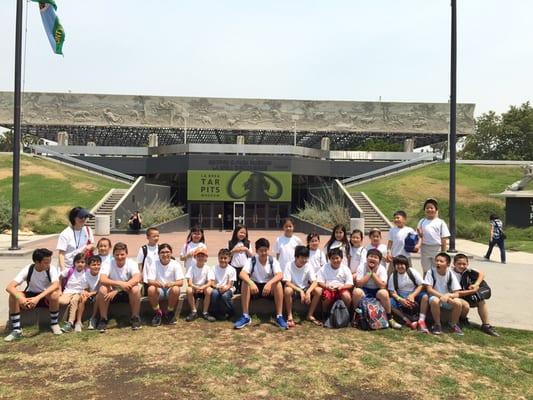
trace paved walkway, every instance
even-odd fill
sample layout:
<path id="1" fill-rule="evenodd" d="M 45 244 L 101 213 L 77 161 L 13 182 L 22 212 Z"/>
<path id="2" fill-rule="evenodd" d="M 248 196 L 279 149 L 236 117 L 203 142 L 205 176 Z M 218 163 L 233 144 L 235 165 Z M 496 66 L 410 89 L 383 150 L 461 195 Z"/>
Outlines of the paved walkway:
<path id="1" fill-rule="evenodd" d="M 533 310 L 527 305 L 531 303 L 530 295 L 533 276 L 533 254 L 522 252 L 508 252 L 508 262 L 505 266 L 496 261 L 489 262 L 483 259 L 486 249 L 485 245 L 462 239 L 457 239 L 456 244 L 457 250 L 472 256 L 471 266 L 486 272 L 487 281 L 493 290 L 493 295 L 489 302 L 489 307 L 492 323 L 497 326 L 533 330 Z M 22 250 L 14 252 L 7 250 L 10 245 L 10 235 L 0 235 L 0 288 L 4 288 L 13 278 L 21 267 L 31 262 L 31 253 L 35 248 L 44 247 L 51 249 L 55 249 L 57 242 L 57 235 L 35 236 L 33 241 L 26 238 L 21 237 L 21 244 Z M 228 231 L 206 231 L 206 241 L 210 257 L 209 263 L 215 262 L 217 253 L 220 248 L 226 247 L 232 233 Z M 129 245 L 130 256 L 135 257 L 139 248 L 146 240 L 144 235 L 114 234 L 109 236 L 113 243 L 122 241 Z M 169 234 L 161 234 L 160 243 L 168 242 L 174 248 L 174 252 L 178 254 L 186 239 L 186 233 L 180 232 Z M 277 231 L 250 231 L 250 238 L 252 242 L 261 237 L 266 237 L 272 244 L 281 232 Z M 7 316 L 8 311 L 7 302 L 7 295 L 1 294 L 0 299 L 0 321 L 5 321 L 3 316 Z M 414 267 L 421 271 L 419 259 L 415 256 L 413 260 Z M 480 322 L 474 310 L 470 315 L 473 321 Z M 497 248 L 493 254 L 493 260 L 499 259 L 499 254 Z M 327 242 L 327 236 L 321 236 L 321 244 Z M 298 233 L 300 238 L 305 242 L 305 235 Z"/>

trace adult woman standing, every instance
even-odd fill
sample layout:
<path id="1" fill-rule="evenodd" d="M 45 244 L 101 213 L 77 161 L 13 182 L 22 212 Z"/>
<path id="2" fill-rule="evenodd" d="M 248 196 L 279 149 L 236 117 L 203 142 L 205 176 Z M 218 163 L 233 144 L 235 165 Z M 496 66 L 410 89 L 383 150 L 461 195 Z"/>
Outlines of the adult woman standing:
<path id="1" fill-rule="evenodd" d="M 94 247 L 94 237 L 91 228 L 86 225 L 87 218 L 94 216 L 87 210 L 81 207 L 75 207 L 70 211 L 68 216 L 70 224 L 70 226 L 64 229 L 61 233 L 58 240 L 57 249 L 59 252 L 59 266 L 61 270 L 72 266 L 75 255 L 79 253 L 90 253 Z"/>
<path id="2" fill-rule="evenodd" d="M 502 265 L 506 263 L 506 256 L 504 243 L 505 237 L 503 230 L 503 224 L 496 214 L 491 214 L 489 218 L 490 222 L 490 233 L 489 246 L 486 254 L 484 257 L 485 259 L 490 260 L 490 256 L 493 249 L 496 244 L 499 248 L 501 261 Z"/>

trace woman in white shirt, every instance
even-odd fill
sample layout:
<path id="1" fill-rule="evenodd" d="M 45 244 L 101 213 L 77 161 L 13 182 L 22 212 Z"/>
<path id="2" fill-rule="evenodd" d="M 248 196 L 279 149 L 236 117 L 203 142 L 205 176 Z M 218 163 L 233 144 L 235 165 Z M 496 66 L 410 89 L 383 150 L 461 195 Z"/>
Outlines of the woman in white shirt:
<path id="1" fill-rule="evenodd" d="M 81 207 L 74 207 L 69 213 L 68 217 L 71 225 L 63 230 L 58 238 L 57 249 L 59 253 L 59 266 L 60 270 L 73 266 L 73 260 L 76 254 L 83 253 L 90 257 L 94 248 L 94 238 L 93 233 L 90 227 L 86 225 L 87 219 L 94 216 L 87 210 Z"/>

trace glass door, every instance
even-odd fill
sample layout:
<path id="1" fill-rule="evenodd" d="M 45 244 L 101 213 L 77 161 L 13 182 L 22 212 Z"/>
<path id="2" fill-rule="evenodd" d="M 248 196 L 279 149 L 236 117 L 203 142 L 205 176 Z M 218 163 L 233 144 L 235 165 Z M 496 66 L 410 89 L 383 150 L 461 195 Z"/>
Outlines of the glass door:
<path id="1" fill-rule="evenodd" d="M 245 223 L 245 203 L 243 202 L 234 202 L 233 205 L 233 228 L 234 230 L 236 225 L 244 225 Z"/>

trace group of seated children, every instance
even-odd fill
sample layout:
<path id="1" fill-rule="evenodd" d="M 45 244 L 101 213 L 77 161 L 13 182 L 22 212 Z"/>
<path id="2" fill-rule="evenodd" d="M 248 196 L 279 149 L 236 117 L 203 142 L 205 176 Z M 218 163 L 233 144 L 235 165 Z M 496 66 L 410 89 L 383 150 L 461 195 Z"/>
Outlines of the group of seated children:
<path id="1" fill-rule="evenodd" d="M 159 244 L 159 232 L 154 227 L 147 230 L 148 243 L 139 249 L 136 262 L 129 258 L 127 245 L 119 242 L 112 247 L 108 238 L 101 238 L 97 245 L 98 254 L 86 259 L 83 253 L 76 254 L 72 266 L 61 270 L 51 266 L 52 252 L 46 249 L 36 249 L 32 256 L 33 263 L 22 269 L 8 286 L 11 333 L 4 340 L 11 341 L 22 336 L 20 312 L 40 305 L 49 307 L 51 328 L 54 334 L 82 330 L 82 318 L 87 302 L 92 303 L 92 312 L 88 325 L 89 329 L 107 330 L 109 303 L 128 302 L 131 310 L 131 325 L 134 330 L 141 328 L 140 303 L 143 289 L 153 310 L 152 325 L 176 324 L 176 308 L 184 281 L 190 312 L 185 319 L 190 322 L 199 317 L 211 322 L 218 319 L 233 318 L 235 313 L 232 300 L 235 293 L 241 293 L 242 316 L 233 324 L 238 330 L 252 323 L 249 312 L 251 299 L 270 297 L 274 299 L 276 323 L 283 329 L 294 327 L 293 304 L 297 300 L 308 307 L 306 319 L 319 326 L 324 323 L 314 316 L 319 303 L 326 315 L 334 302 L 341 299 L 352 313 L 364 298 L 376 298 L 382 305 L 390 327 L 401 328 L 399 321 L 414 330 L 427 333 L 426 316 L 431 313 L 433 320 L 432 332 L 439 335 L 442 331 L 440 320 L 441 309 L 451 310 L 450 324 L 453 332 L 463 335 L 459 323 L 466 323 L 469 309 L 477 306 L 484 332 L 494 336 L 498 335 L 489 323 L 486 303 L 477 293 L 483 280 L 483 274 L 468 268 L 468 258 L 461 254 L 455 255 L 453 268 L 449 268 L 451 260 L 443 251 L 435 256 L 435 268 L 429 268 L 424 278 L 412 267 L 409 259 L 395 243 L 411 231 L 405 229 L 405 212 L 396 212 L 394 220 L 399 232 L 392 232 L 388 247 L 381 244 L 381 231 L 370 230 L 370 246 L 362 247 L 363 233 L 354 229 L 348 242 L 345 226 L 336 226 L 323 252 L 320 248 L 320 236 L 314 233 L 308 235 L 306 247 L 293 235 L 294 221 L 289 218 L 283 222 L 284 234 L 277 239 L 274 248 L 275 255 L 270 255 L 270 242 L 262 237 L 255 242 L 255 256 L 251 251 L 247 229 L 240 225 L 234 230 L 229 248 L 218 251 L 218 263 L 213 267 L 207 265 L 208 254 L 203 229 L 192 228 L 179 256 L 185 265 L 185 272 L 172 255 L 172 247 L 168 244 Z M 65 324 L 59 328 L 59 305 L 68 305 Z M 202 311 L 198 314 L 196 302 L 203 298 Z M 24 290 L 17 289 L 24 281 L 27 285 Z M 387 273 L 386 260 L 392 264 Z"/>

